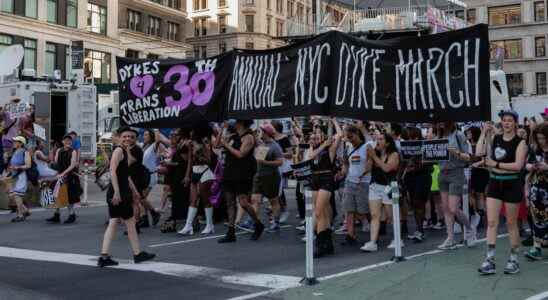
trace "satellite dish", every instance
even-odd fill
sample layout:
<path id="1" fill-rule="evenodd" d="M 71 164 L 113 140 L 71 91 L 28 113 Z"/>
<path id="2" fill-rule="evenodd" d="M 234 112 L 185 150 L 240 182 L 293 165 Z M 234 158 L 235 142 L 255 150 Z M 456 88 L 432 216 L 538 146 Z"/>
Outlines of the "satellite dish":
<path id="1" fill-rule="evenodd" d="M 5 76 L 13 74 L 13 72 L 21 63 L 23 59 L 24 55 L 24 49 L 20 44 L 10 46 L 3 50 L 0 54 L 0 76 Z"/>

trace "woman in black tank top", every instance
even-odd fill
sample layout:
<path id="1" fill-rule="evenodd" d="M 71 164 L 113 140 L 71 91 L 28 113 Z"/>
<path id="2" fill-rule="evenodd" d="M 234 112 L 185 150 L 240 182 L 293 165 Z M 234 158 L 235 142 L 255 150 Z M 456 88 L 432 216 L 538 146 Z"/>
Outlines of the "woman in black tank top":
<path id="1" fill-rule="evenodd" d="M 254 150 L 256 143 L 253 133 L 249 128 L 254 122 L 250 120 L 237 120 L 234 125 L 236 133 L 227 138 L 222 139 L 221 142 L 226 151 L 225 163 L 223 177 L 223 190 L 227 203 L 228 223 L 228 230 L 226 236 L 217 241 L 220 243 L 236 242 L 235 227 L 235 222 L 237 209 L 236 204 L 236 199 L 239 201 L 240 205 L 251 217 L 255 223 L 255 230 L 251 237 L 252 240 L 258 240 L 264 230 L 264 226 L 258 217 L 258 213 L 252 205 L 251 196 L 253 177 L 256 171 L 256 162 L 254 156 Z"/>
<path id="2" fill-rule="evenodd" d="M 322 132 L 314 132 L 310 137 L 310 148 L 305 158 L 313 161 L 311 187 L 313 200 L 315 204 L 315 229 L 317 233 L 315 257 L 320 257 L 334 252 L 331 229 L 331 214 L 330 199 L 333 192 L 334 180 L 334 175 L 333 168 L 337 150 L 342 136 L 342 131 L 337 121 L 334 118 L 331 120 L 337 133 L 332 137 L 328 137 Z"/>
<path id="3" fill-rule="evenodd" d="M 518 211 L 520 203 L 524 199 L 523 190 L 524 186 L 521 172 L 525 164 L 527 152 L 526 143 L 517 136 L 518 115 L 513 111 L 504 111 L 499 114 L 502 126 L 502 134 L 493 136 L 493 128 L 488 123 L 484 128 L 477 147 L 477 155 L 488 154 L 484 162 L 485 166 L 490 167 L 490 179 L 487 191 L 487 197 L 486 201 L 488 225 L 487 232 L 487 243 L 488 249 L 486 258 L 478 270 L 482 274 L 492 274 L 496 272 L 494 260 L 495 252 L 495 247 L 502 204 L 505 203 L 507 225 L 511 246 L 511 254 L 504 270 L 505 274 L 514 274 L 520 271 L 517 259 L 520 243 L 519 231 L 517 221 Z M 486 151 L 486 144 L 491 146 L 490 151 Z"/>

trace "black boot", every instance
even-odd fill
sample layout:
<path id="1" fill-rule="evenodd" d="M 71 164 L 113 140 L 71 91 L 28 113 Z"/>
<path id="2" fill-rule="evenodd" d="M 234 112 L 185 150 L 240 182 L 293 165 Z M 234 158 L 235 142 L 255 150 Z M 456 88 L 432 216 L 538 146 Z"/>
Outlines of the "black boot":
<path id="1" fill-rule="evenodd" d="M 70 214 L 68 218 L 64 221 L 64 224 L 71 224 L 75 222 L 76 220 L 76 215 L 74 214 Z"/>
<path id="2" fill-rule="evenodd" d="M 49 218 L 45 220 L 49 223 L 59 223 L 61 222 L 60 218 L 60 214 L 58 213 L 54 213 L 54 215 L 50 218 Z"/>
<path id="3" fill-rule="evenodd" d="M 332 231 L 331 229 L 327 229 L 326 231 L 325 229 L 325 248 L 326 254 L 332 255 L 333 253 L 334 255 L 334 247 L 332 237 Z"/>
<path id="4" fill-rule="evenodd" d="M 155 226 L 159 223 L 161 216 L 161 214 L 153 210 L 150 211 L 150 212 L 152 219 L 152 225 Z"/>
<path id="5" fill-rule="evenodd" d="M 139 222 L 139 227 L 146 228 L 150 227 L 150 225 L 149 220 L 147 215 L 143 215 L 145 216 L 142 216 Z"/>
<path id="6" fill-rule="evenodd" d="M 218 240 L 218 243 L 227 243 L 236 242 L 235 227 L 231 226 L 230 226 L 225 236 L 225 237 L 222 238 Z"/>
<path id="7" fill-rule="evenodd" d="M 256 222 L 255 225 L 255 229 L 250 239 L 253 241 L 257 241 L 261 236 L 264 230 L 264 225 L 260 222 Z"/>
<path id="8" fill-rule="evenodd" d="M 382 221 L 380 222 L 379 235 L 382 236 L 386 235 L 386 229 L 387 223 L 384 221 Z"/>
<path id="9" fill-rule="evenodd" d="M 327 254 L 326 247 L 326 231 L 321 231 L 323 232 L 318 233 L 316 237 L 315 243 L 314 258 L 319 258 L 324 256 Z"/>

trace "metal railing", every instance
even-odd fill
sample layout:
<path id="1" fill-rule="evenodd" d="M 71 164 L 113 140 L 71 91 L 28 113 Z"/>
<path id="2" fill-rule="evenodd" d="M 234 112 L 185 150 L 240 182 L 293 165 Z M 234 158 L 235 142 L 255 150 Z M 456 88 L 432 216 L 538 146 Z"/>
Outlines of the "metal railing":
<path id="1" fill-rule="evenodd" d="M 382 30 L 392 30 L 417 28 L 419 24 L 426 24 L 427 22 L 426 16 L 429 6 L 413 6 L 411 7 L 405 7 L 385 8 L 358 10 L 354 11 L 353 15 L 354 17 L 354 30 L 357 31 Z"/>

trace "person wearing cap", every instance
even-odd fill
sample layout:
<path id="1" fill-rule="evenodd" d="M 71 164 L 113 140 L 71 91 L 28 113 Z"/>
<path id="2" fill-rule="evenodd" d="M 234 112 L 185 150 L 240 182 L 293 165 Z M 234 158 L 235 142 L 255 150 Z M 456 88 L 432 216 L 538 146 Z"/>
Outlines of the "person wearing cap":
<path id="1" fill-rule="evenodd" d="M 517 220 L 519 206 L 524 197 L 523 181 L 521 173 L 525 165 L 528 148 L 525 141 L 517 135 L 519 115 L 511 109 L 498 113 L 501 120 L 502 134 L 493 135 L 493 127 L 488 123 L 483 129 L 476 151 L 477 156 L 487 155 L 482 164 L 490 169 L 490 178 L 487 190 L 487 197 L 486 201 L 488 225 L 487 230 L 487 251 L 485 259 L 477 271 L 483 275 L 496 274 L 495 259 L 495 247 L 498 231 L 498 226 L 500 218 L 501 208 L 504 202 L 506 211 L 507 227 L 511 245 L 510 256 L 504 269 L 504 274 L 515 274 L 520 272 L 518 257 L 520 241 L 519 230 Z"/>
<path id="2" fill-rule="evenodd" d="M 136 220 L 134 214 L 133 203 L 139 201 L 141 195 L 130 175 L 130 157 L 129 148 L 136 143 L 138 132 L 128 127 L 123 127 L 118 130 L 121 136 L 122 145 L 114 150 L 110 162 L 111 182 L 109 185 L 107 193 L 107 200 L 109 215 L 109 222 L 103 238 L 101 253 L 97 263 L 98 267 L 118 266 L 118 261 L 113 260 L 109 254 L 110 250 L 110 246 L 114 237 L 120 219 L 126 224 L 128 238 L 132 249 L 135 264 L 154 259 L 155 255 L 140 250 L 139 238 L 137 233 Z"/>
<path id="3" fill-rule="evenodd" d="M 23 202 L 23 198 L 27 192 L 28 184 L 26 170 L 30 168 L 32 162 L 30 154 L 25 148 L 27 141 L 23 136 L 17 136 L 12 139 L 13 143 L 14 151 L 10 160 L 8 168 L 10 171 L 9 177 L 14 178 L 14 183 L 9 193 L 9 197 L 16 203 L 17 209 L 17 216 L 11 222 L 20 222 L 25 221 L 26 217 L 30 216 L 30 212 Z"/>
<path id="4" fill-rule="evenodd" d="M 279 200 L 281 177 L 280 173 L 278 169 L 283 163 L 283 151 L 278 143 L 274 139 L 276 132 L 273 126 L 269 122 L 260 126 L 261 136 L 262 143 L 258 145 L 255 151 L 255 156 L 257 163 L 257 172 L 253 178 L 252 201 L 254 207 L 259 207 L 263 196 L 269 199 L 272 209 L 272 222 L 267 231 L 274 232 L 279 230 L 280 217 L 281 209 Z"/>
<path id="5" fill-rule="evenodd" d="M 253 185 L 253 178 L 256 172 L 256 162 L 253 155 L 256 141 L 250 126 L 254 123 L 250 120 L 237 120 L 234 125 L 236 134 L 224 138 L 220 141 L 225 150 L 225 164 L 223 178 L 223 189 L 227 205 L 228 221 L 228 230 L 225 236 L 217 241 L 220 243 L 228 243 L 236 241 L 235 229 L 236 209 L 236 200 L 238 200 L 242 208 L 248 213 L 255 223 L 255 229 L 251 239 L 256 240 L 260 237 L 264 229 L 264 225 L 260 221 L 257 214 L 252 206 L 250 197 Z"/>
<path id="6" fill-rule="evenodd" d="M 68 218 L 64 221 L 64 224 L 73 224 L 76 220 L 76 215 L 74 205 L 80 202 L 80 197 L 83 191 L 81 187 L 79 178 L 77 174 L 78 170 L 78 163 L 77 152 L 72 147 L 72 136 L 67 134 L 63 138 L 62 142 L 63 144 L 63 148 L 57 150 L 54 161 L 56 169 L 59 173 L 57 176 L 62 183 L 67 185 L 68 197 L 68 204 L 67 209 L 69 214 Z M 49 223 L 60 223 L 60 208 L 58 207 L 55 211 L 53 216 L 45 221 Z"/>

